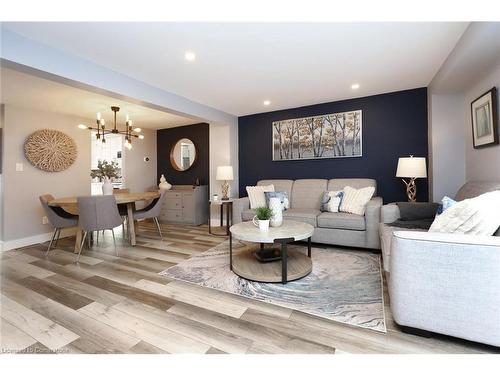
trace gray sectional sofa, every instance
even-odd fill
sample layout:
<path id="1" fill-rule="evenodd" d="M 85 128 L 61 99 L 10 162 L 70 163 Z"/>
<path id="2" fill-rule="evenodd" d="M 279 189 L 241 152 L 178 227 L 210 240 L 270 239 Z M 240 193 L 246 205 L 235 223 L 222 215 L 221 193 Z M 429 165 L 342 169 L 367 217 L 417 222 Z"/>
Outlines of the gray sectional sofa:
<path id="1" fill-rule="evenodd" d="M 273 184 L 276 191 L 287 191 L 290 202 L 290 209 L 283 212 L 284 219 L 305 222 L 314 226 L 315 230 L 312 238 L 313 242 L 337 245 L 376 249 L 380 249 L 380 243 L 378 229 L 383 198 L 375 197 L 367 204 L 366 211 L 364 216 L 340 212 L 341 213 L 321 212 L 320 208 L 322 196 L 325 191 L 333 191 L 342 190 L 346 185 L 357 189 L 370 186 L 376 187 L 376 181 L 372 179 L 309 179 L 289 180 L 277 179 L 275 180 L 261 180 L 256 184 L 260 186 Z M 251 211 L 248 196 L 236 200 L 233 204 L 233 223 L 252 220 L 255 214 L 254 210 Z"/>
<path id="2" fill-rule="evenodd" d="M 399 218 L 399 211 L 397 205 L 392 204 L 382 207 L 382 223 L 380 227 L 385 271 L 389 271 L 388 281 L 391 308 L 394 319 L 404 330 L 408 328 L 439 333 L 496 346 L 500 346 L 500 230 L 493 236 L 480 236 L 420 231 L 403 231 L 399 228 L 389 227 L 385 225 Z M 467 182 L 456 195 L 455 200 L 471 198 L 486 192 L 500 189 L 500 182 L 476 182 Z"/>

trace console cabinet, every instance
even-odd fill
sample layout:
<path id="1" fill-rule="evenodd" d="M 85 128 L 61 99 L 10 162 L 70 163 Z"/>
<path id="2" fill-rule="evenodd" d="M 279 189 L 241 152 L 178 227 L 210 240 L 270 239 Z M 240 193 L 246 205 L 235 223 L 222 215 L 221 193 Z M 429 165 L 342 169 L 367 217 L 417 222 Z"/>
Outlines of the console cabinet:
<path id="1" fill-rule="evenodd" d="M 206 224 L 208 221 L 208 185 L 199 186 L 183 185 L 176 185 L 170 190 L 166 192 L 166 196 L 163 203 L 159 220 L 165 223 L 174 223 L 196 225 Z"/>

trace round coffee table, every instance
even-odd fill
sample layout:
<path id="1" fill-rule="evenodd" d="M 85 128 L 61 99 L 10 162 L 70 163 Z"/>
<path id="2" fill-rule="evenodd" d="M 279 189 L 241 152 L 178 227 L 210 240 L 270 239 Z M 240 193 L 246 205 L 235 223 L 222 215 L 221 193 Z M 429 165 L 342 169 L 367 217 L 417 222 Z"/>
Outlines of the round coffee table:
<path id="1" fill-rule="evenodd" d="M 284 284 L 290 281 L 299 279 L 307 275 L 312 271 L 311 250 L 311 237 L 314 231 L 314 227 L 309 224 L 293 221 L 284 221 L 280 227 L 270 227 L 268 231 L 262 231 L 251 222 L 246 222 L 235 224 L 230 227 L 230 269 L 239 276 L 253 281 L 266 282 L 281 282 Z M 233 255 L 232 243 L 233 239 L 260 244 L 260 249 L 256 252 L 263 251 L 265 244 L 280 244 L 280 256 L 277 261 L 261 262 L 255 256 L 256 250 L 242 251 Z M 308 247 L 307 255 L 295 249 L 288 249 L 286 244 L 307 239 Z"/>

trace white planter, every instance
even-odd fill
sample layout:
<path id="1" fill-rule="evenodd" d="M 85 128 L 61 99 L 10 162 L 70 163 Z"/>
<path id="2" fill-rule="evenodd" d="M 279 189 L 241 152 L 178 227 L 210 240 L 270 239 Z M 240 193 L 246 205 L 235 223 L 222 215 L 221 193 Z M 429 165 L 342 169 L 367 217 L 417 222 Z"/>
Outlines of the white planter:
<path id="1" fill-rule="evenodd" d="M 104 184 L 103 182 L 102 189 L 103 195 L 112 195 L 113 193 L 113 186 L 109 178 L 105 177 L 104 180 Z"/>
<path id="2" fill-rule="evenodd" d="M 283 221 L 282 207 L 281 200 L 280 198 L 270 198 L 269 201 L 269 208 L 272 210 L 273 214 L 272 218 L 270 220 L 270 226 L 273 227 L 278 227 L 282 225 Z"/>
<path id="3" fill-rule="evenodd" d="M 254 216 L 253 220 L 252 220 L 254 225 L 258 227 L 262 231 L 268 231 L 269 229 L 269 224 L 270 220 L 261 220 L 257 219 L 257 216 Z"/>

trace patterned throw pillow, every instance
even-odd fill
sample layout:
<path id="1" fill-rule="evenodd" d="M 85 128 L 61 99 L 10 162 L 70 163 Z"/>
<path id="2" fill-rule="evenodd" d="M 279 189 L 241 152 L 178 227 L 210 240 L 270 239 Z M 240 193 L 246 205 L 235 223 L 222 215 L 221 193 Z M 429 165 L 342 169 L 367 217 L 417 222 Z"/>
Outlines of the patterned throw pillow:
<path id="1" fill-rule="evenodd" d="M 323 193 L 323 195 L 320 210 L 323 212 L 339 212 L 340 206 L 342 201 L 343 193 L 342 191 L 328 191 Z"/>
<path id="2" fill-rule="evenodd" d="M 266 206 L 265 192 L 274 192 L 274 184 L 265 186 L 247 186 L 246 188 L 250 203 L 250 208 L 253 209 Z"/>
<path id="3" fill-rule="evenodd" d="M 347 186 L 343 190 L 344 194 L 340 208 L 341 212 L 351 213 L 359 215 L 364 215 L 365 213 L 366 205 L 372 197 L 375 191 L 375 187 L 368 187 L 357 189 Z"/>
<path id="4" fill-rule="evenodd" d="M 279 198 L 281 202 L 282 206 L 282 210 L 286 210 L 289 209 L 289 202 L 288 193 L 286 192 L 265 192 L 265 198 L 267 207 L 269 207 L 269 202 L 270 198 Z"/>
<path id="5" fill-rule="evenodd" d="M 437 210 L 437 215 L 439 215 L 446 211 L 447 209 L 451 207 L 458 202 L 452 199 L 447 196 L 445 196 L 442 200 Z"/>

